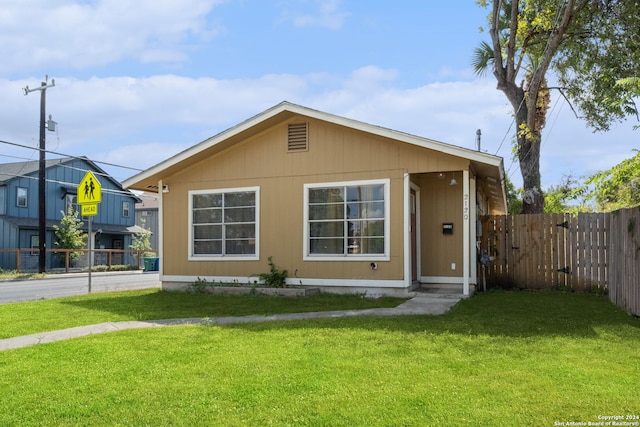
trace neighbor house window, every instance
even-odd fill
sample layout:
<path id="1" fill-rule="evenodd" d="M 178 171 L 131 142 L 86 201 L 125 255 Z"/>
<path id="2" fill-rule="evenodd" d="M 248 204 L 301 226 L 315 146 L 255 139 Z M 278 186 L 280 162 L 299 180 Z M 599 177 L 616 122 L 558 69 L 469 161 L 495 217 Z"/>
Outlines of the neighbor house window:
<path id="1" fill-rule="evenodd" d="M 130 202 L 128 201 L 123 201 L 122 204 L 122 216 L 126 218 L 128 218 L 130 215 Z"/>
<path id="2" fill-rule="evenodd" d="M 329 184 L 305 184 L 305 257 L 312 259 L 336 259 L 389 258 L 389 180 L 376 180 Z"/>
<path id="3" fill-rule="evenodd" d="M 190 259 L 219 259 L 223 257 L 235 259 L 258 259 L 257 243 L 259 234 L 259 187 L 243 188 L 218 190 L 194 191 L 189 192 L 189 205 L 190 225 L 189 229 Z"/>
<path id="4" fill-rule="evenodd" d="M 69 213 L 71 211 L 75 213 L 79 213 L 77 202 L 77 196 L 74 194 L 70 194 L 68 192 L 65 198 L 65 214 Z"/>
<path id="5" fill-rule="evenodd" d="M 39 236 L 37 235 L 31 235 L 30 238 L 30 244 L 32 249 L 39 249 Z M 29 254 L 34 255 L 38 255 L 39 253 L 39 251 L 33 251 Z"/>
<path id="6" fill-rule="evenodd" d="M 19 187 L 17 189 L 17 196 L 16 203 L 18 207 L 27 207 L 27 199 L 28 193 L 27 188 Z"/>

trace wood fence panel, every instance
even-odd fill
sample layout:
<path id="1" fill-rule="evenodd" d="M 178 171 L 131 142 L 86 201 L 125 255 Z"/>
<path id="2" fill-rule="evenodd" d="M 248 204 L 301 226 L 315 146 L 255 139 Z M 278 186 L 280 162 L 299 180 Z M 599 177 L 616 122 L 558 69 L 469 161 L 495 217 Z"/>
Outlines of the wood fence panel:
<path id="1" fill-rule="evenodd" d="M 520 288 L 552 288 L 560 286 L 584 290 L 599 288 L 607 289 L 611 301 L 631 313 L 640 316 L 640 207 L 608 213 L 562 214 L 487 216 L 482 218 L 483 230 L 480 243 L 481 250 L 486 250 L 492 261 L 485 271 L 488 285 L 512 286 Z"/>
<path id="2" fill-rule="evenodd" d="M 554 250 L 554 268 L 553 279 L 551 285 L 567 286 L 567 278 L 569 275 L 563 270 L 567 267 L 566 252 L 566 240 L 567 238 L 566 229 L 563 225 L 568 219 L 567 214 L 554 214 L 552 224 L 555 233 L 553 242 Z"/>
<path id="3" fill-rule="evenodd" d="M 575 237 L 574 246 L 572 249 L 573 260 L 573 267 L 571 273 L 574 277 L 574 287 L 580 289 L 584 289 L 584 275 L 585 239 L 583 222 L 579 221 L 577 216 L 572 217 L 573 232 Z"/>
<path id="4" fill-rule="evenodd" d="M 640 316 L 640 208 L 632 208 L 613 212 L 610 217 L 609 229 L 609 240 L 610 252 L 608 262 L 609 281 L 608 286 L 610 301 L 636 316 Z"/>
<path id="5" fill-rule="evenodd" d="M 527 280 L 531 270 L 530 265 L 530 261 L 527 257 L 527 244 L 526 240 L 527 236 L 527 216 L 522 215 L 512 217 L 512 230 L 513 236 L 511 250 L 511 256 L 513 264 L 513 281 L 520 287 L 527 288 Z"/>
<path id="6" fill-rule="evenodd" d="M 597 260 L 598 264 L 598 274 L 595 281 L 597 282 L 599 287 L 606 288 L 608 287 L 607 271 L 608 267 L 607 252 L 608 254 L 608 244 L 607 237 L 608 221 L 609 215 L 605 215 L 604 213 L 597 214 L 598 222 L 598 230 L 597 234 L 598 248 Z"/>

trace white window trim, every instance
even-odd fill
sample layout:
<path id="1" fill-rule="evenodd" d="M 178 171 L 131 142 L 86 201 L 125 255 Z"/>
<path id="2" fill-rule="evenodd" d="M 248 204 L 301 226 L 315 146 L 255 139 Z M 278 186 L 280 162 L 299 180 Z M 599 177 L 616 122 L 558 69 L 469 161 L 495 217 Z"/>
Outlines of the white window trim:
<path id="1" fill-rule="evenodd" d="M 304 210 L 303 227 L 303 260 L 308 261 L 390 261 L 390 179 L 378 179 L 376 180 L 364 180 L 352 181 L 330 182 L 304 184 L 303 195 Z M 309 254 L 309 189 L 318 188 L 350 186 L 367 185 L 375 185 L 378 184 L 384 184 L 385 210 L 385 227 L 384 225 L 385 241 L 384 254 L 368 254 L 332 255 L 315 255 Z"/>
<path id="2" fill-rule="evenodd" d="M 20 208 L 27 208 L 28 206 L 28 201 L 29 189 L 26 187 L 17 187 L 16 192 L 16 206 Z M 24 190 L 25 194 L 24 199 L 24 205 L 20 204 L 19 202 L 21 198 L 19 194 L 20 190 Z"/>
<path id="3" fill-rule="evenodd" d="M 259 260 L 260 238 L 260 187 L 240 187 L 236 188 L 227 188 L 199 190 L 192 190 L 188 192 L 188 229 L 187 252 L 189 261 L 240 261 Z M 193 195 L 206 194 L 218 194 L 231 193 L 234 192 L 255 192 L 255 228 L 255 254 L 251 255 L 194 255 L 192 242 L 193 236 L 193 217 L 192 213 L 193 207 Z"/>
<path id="4" fill-rule="evenodd" d="M 131 215 L 131 202 L 129 201 L 122 201 L 122 217 L 127 218 L 129 218 Z M 126 209 L 125 207 L 126 205 Z"/>

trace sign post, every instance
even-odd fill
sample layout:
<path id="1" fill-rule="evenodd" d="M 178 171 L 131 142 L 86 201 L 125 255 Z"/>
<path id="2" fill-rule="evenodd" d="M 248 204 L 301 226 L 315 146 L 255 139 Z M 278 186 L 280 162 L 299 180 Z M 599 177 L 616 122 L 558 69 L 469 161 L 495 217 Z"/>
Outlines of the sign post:
<path id="1" fill-rule="evenodd" d="M 87 172 L 77 188 L 77 200 L 81 207 L 81 215 L 88 217 L 88 258 L 88 292 L 91 293 L 91 280 L 93 257 L 92 217 L 98 214 L 98 204 L 101 203 L 101 184 L 91 171 L 87 171 Z"/>

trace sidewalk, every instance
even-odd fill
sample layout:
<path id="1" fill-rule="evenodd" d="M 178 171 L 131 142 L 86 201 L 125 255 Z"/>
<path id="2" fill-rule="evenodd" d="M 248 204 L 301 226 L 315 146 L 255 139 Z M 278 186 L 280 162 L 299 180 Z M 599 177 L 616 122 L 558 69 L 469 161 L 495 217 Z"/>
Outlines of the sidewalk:
<path id="1" fill-rule="evenodd" d="M 82 326 L 55 331 L 46 332 L 0 340 L 0 351 L 15 349 L 91 335 L 128 329 L 136 329 L 158 327 L 201 324 L 206 325 L 219 325 L 260 322 L 345 317 L 370 316 L 428 315 L 441 315 L 447 312 L 463 298 L 459 295 L 426 294 L 420 293 L 395 308 L 379 308 L 371 309 L 282 314 L 263 316 L 244 316 L 209 318 L 197 318 L 111 322 Z"/>

